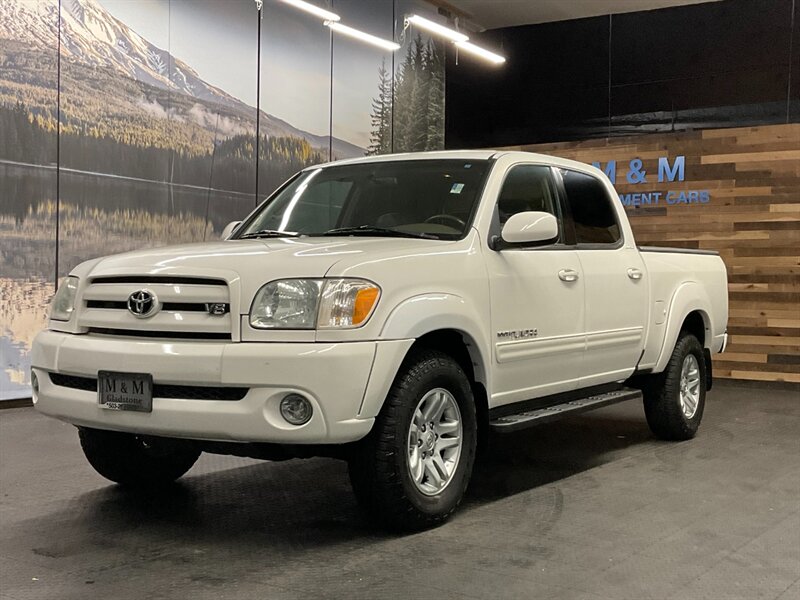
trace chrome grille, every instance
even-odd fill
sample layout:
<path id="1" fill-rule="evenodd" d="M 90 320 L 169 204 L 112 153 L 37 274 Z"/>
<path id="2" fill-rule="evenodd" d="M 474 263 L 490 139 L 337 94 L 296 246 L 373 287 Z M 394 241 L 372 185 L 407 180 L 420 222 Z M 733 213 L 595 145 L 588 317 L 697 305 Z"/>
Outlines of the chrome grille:
<path id="1" fill-rule="evenodd" d="M 154 276 L 126 276 L 103 276 L 92 279 L 83 294 L 78 323 L 81 328 L 95 335 L 174 339 L 219 340 L 231 340 L 233 332 L 229 288 L 224 280 L 205 278 Z M 144 289 L 151 291 L 157 298 L 161 308 L 154 315 L 147 317 L 136 316 L 128 310 L 128 297 Z M 215 307 L 213 315 L 210 304 Z"/>

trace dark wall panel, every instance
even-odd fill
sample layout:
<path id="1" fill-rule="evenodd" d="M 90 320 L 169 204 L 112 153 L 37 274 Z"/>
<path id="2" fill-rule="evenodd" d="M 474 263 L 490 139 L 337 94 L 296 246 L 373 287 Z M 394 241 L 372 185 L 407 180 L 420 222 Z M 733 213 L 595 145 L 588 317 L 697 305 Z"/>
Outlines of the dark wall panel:
<path id="1" fill-rule="evenodd" d="M 689 127 L 726 126 L 779 122 L 785 118 L 791 24 L 792 0 L 775 0 L 764 2 L 748 2 L 730 0 L 663 10 L 614 15 L 611 48 L 611 114 L 614 133 L 630 133 L 630 128 L 650 123 L 650 130 L 684 129 Z"/>
<path id="2" fill-rule="evenodd" d="M 791 70 L 791 76 L 787 93 L 789 106 L 787 112 L 789 122 L 796 122 L 800 121 L 800 3 L 796 0 L 794 7 L 794 12 L 792 20 L 793 28 L 791 42 L 791 54 L 790 58 Z"/>
<path id="3" fill-rule="evenodd" d="M 696 128 L 781 123 L 800 118 L 800 100 L 797 92 L 800 76 L 797 7 L 793 0 L 725 0 L 695 5 L 491 31 L 476 37 L 480 43 L 500 48 L 509 60 L 503 67 L 493 69 L 463 57 L 457 65 L 451 51 L 447 71 L 447 146 L 451 148 L 532 143 Z M 790 71 L 793 84 L 789 91 Z"/>
<path id="4" fill-rule="evenodd" d="M 611 72 L 614 84 L 627 84 L 652 80 L 701 78 L 716 73 L 762 69 L 787 64 L 792 0 L 769 0 L 754 2 L 750 0 L 727 0 L 666 9 L 613 15 L 612 56 Z"/>
<path id="5" fill-rule="evenodd" d="M 487 137 L 491 144 L 506 144 L 518 141 L 518 132 L 522 130 L 534 133 L 538 139 L 550 139 L 563 129 L 606 128 L 608 113 L 608 82 L 609 18 L 601 17 L 500 30 L 472 37 L 477 43 L 500 50 L 507 58 L 506 65 L 499 67 L 491 66 L 463 53 L 457 57 L 451 48 L 447 66 L 447 129 L 446 144 L 450 147 L 485 145 Z"/>

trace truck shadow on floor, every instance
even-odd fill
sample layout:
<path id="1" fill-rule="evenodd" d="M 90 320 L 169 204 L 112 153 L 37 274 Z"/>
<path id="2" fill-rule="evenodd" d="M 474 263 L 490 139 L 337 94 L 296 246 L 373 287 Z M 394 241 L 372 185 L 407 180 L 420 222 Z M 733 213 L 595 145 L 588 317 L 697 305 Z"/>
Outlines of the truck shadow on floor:
<path id="1" fill-rule="evenodd" d="M 507 502 L 524 506 L 527 531 L 544 533 L 558 521 L 565 498 L 571 492 L 565 478 L 658 448 L 640 413 L 616 409 L 568 419 L 557 423 L 491 439 L 489 451 L 477 462 L 472 484 L 459 512 L 448 525 L 424 535 L 398 536 L 382 532 L 364 519 L 351 492 L 345 462 L 322 458 L 259 463 L 230 457 L 207 456 L 177 484 L 155 492 L 134 492 L 109 484 L 82 495 L 54 502 L 52 513 L 17 522 L 4 536 L 9 547 L 24 548 L 41 567 L 76 573 L 145 581 L 156 571 L 168 574 L 201 570 L 207 575 L 231 581 L 253 570 L 253 556 L 280 557 L 280 561 L 258 563 L 261 575 L 280 582 L 285 564 L 303 565 L 314 557 L 362 555 L 369 546 L 396 548 L 397 552 L 422 552 L 433 536 L 479 535 L 495 504 Z M 594 485 L 583 478 L 573 493 L 585 495 L 584 485 Z M 100 483 L 92 474 L 86 481 Z M 525 492 L 526 498 L 511 498 Z"/>
<path id="2" fill-rule="evenodd" d="M 189 538 L 204 544 L 247 543 L 297 547 L 318 546 L 352 540 L 388 537 L 365 521 L 350 490 L 345 462 L 325 458 L 256 463 L 241 459 L 247 465 L 230 469 L 231 457 L 208 456 L 192 471 L 175 485 L 157 491 L 135 492 L 111 484 L 69 501 L 81 505 L 81 511 L 70 516 L 60 512 L 38 520 L 39 529 L 53 534 L 68 521 L 71 534 L 69 544 L 93 543 L 74 534 L 85 528 L 85 536 L 106 540 L 132 533 L 138 538 Z M 642 414 L 598 413 L 582 416 L 512 434 L 490 437 L 488 450 L 478 459 L 471 484 L 460 512 L 468 515 L 498 500 L 550 484 L 610 462 L 624 459 L 640 452 L 652 452 L 654 442 Z M 58 542 L 39 549 L 39 554 L 56 556 L 71 553 Z M 48 535 L 51 540 L 60 536 Z"/>
<path id="3" fill-rule="evenodd" d="M 361 514 L 351 491 L 345 462 L 322 458 L 261 463 L 232 457 L 204 456 L 193 471 L 173 486 L 147 493 L 127 491 L 117 485 L 105 484 L 86 468 L 85 484 L 101 486 L 89 492 L 52 501 L 49 512 L 18 521 L 4 530 L 4 544 L 38 567 L 37 576 L 67 576 L 81 583 L 85 580 L 143 585 L 163 578 L 191 585 L 222 585 L 255 576 L 279 587 L 319 576 L 319 560 L 329 569 L 358 572 L 361 564 L 391 554 L 393 561 L 413 562 L 454 538 L 472 540 L 477 545 L 492 529 L 486 524 L 496 518 L 517 519 L 523 514 L 525 523 L 518 523 L 532 539 L 554 527 L 570 494 L 585 496 L 599 486 L 592 479 L 564 480 L 595 468 L 659 449 L 660 444 L 654 441 L 640 413 L 617 409 L 573 418 L 546 426 L 491 439 L 490 451 L 478 462 L 470 489 L 458 514 L 445 526 L 419 535 L 390 535 L 374 527 Z"/>
<path id="4" fill-rule="evenodd" d="M 469 491 L 465 499 L 466 505 L 474 507 L 554 482 L 616 460 L 637 454 L 635 447 L 655 440 L 642 415 L 638 416 L 609 413 L 614 408 L 549 424 L 538 426 L 511 434 L 489 436 L 487 447 L 478 458 Z"/>

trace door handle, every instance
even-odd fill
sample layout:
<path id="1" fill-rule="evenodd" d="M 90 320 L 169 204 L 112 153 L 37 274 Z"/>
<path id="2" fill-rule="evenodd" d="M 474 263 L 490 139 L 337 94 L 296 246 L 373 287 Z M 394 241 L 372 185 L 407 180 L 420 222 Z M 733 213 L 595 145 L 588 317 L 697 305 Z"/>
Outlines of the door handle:
<path id="1" fill-rule="evenodd" d="M 628 268 L 627 273 L 628 277 L 633 280 L 638 280 L 642 279 L 643 275 L 642 271 L 636 268 Z"/>
<path id="2" fill-rule="evenodd" d="M 577 280 L 579 276 L 578 272 L 574 270 L 570 269 L 563 269 L 558 272 L 559 279 L 565 282 L 573 282 Z"/>

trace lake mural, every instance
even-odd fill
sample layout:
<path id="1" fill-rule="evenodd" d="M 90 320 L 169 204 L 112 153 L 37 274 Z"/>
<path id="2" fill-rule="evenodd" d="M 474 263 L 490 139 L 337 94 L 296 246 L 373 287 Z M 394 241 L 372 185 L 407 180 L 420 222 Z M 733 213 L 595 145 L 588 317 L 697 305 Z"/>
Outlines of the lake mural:
<path id="1" fill-rule="evenodd" d="M 343 0 L 319 1 L 356 27 L 404 44 L 394 55 L 333 35 L 319 20 L 274 0 L 264 0 L 261 14 L 252 0 L 4 0 L 0 2 L 0 400 L 29 396 L 30 343 L 46 322 L 48 305 L 58 281 L 80 262 L 97 256 L 139 248 L 214 239 L 228 221 L 240 219 L 295 171 L 320 162 L 386 152 L 443 148 L 444 134 L 444 49 L 426 37 L 403 34 L 403 14 L 428 5 L 412 0 Z M 413 113 L 424 104 L 419 120 Z"/>

